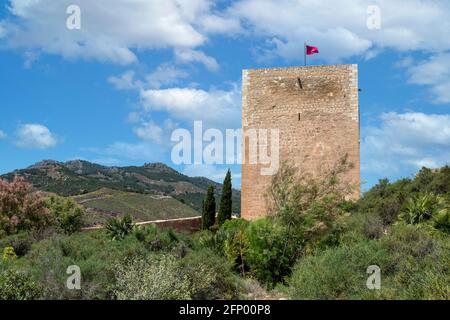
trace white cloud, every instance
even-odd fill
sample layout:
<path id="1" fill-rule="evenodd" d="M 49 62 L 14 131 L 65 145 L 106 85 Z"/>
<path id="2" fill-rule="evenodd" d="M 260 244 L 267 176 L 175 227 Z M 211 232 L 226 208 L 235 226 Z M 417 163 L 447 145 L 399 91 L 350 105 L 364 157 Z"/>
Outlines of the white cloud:
<path id="1" fill-rule="evenodd" d="M 112 84 L 116 89 L 121 90 L 134 90 L 138 88 L 138 84 L 136 82 L 134 78 L 135 76 L 135 72 L 133 71 L 128 71 L 119 76 L 111 76 L 108 78 L 108 82 Z"/>
<path id="2" fill-rule="evenodd" d="M 136 72 L 131 70 L 127 71 L 122 74 L 118 76 L 110 76 L 107 81 L 112 84 L 116 89 L 121 90 L 138 90 L 148 88 L 155 88 L 157 89 L 165 85 L 171 85 L 177 83 L 180 79 L 188 76 L 188 74 L 182 70 L 176 68 L 172 66 L 166 65 L 165 64 L 157 67 L 156 70 L 151 73 L 144 75 L 142 80 L 137 78 Z"/>
<path id="3" fill-rule="evenodd" d="M 2 139 L 6 138 L 7 134 L 6 136 L 6 132 L 5 134 L 1 129 L 0 132 L 0 139 Z"/>
<path id="4" fill-rule="evenodd" d="M 140 138 L 144 140 L 148 140 L 153 141 L 159 144 L 163 143 L 163 128 L 159 126 L 153 122 L 147 122 L 149 123 L 145 123 L 142 127 L 135 128 L 134 131 L 136 135 Z"/>
<path id="5" fill-rule="evenodd" d="M 137 61 L 135 50 L 162 48 L 195 48 L 200 46 L 208 40 L 208 33 L 226 32 L 239 29 L 239 21 L 233 18 L 228 18 L 216 13 L 214 0 L 153 0 L 149 1 L 137 0 L 57 0 L 9 0 L 10 13 L 14 16 L 10 23 L 0 22 L 0 37 L 8 32 L 7 45 L 11 48 L 37 49 L 50 54 L 57 54 L 69 59 L 85 58 L 111 62 L 119 64 L 129 64 Z M 78 5 L 81 10 L 81 30 L 70 30 L 66 28 L 66 21 L 69 16 L 66 12 L 68 5 Z"/>
<path id="6" fill-rule="evenodd" d="M 217 62 L 198 49 L 208 41 L 211 34 L 223 34 L 234 36 L 260 37 L 271 45 L 265 48 L 267 55 L 275 54 L 287 59 L 301 60 L 303 55 L 303 43 L 307 41 L 320 47 L 321 57 L 329 61 L 338 61 L 344 58 L 361 55 L 371 58 L 386 48 L 402 51 L 423 50 L 427 52 L 443 52 L 450 49 L 450 38 L 447 33 L 450 28 L 450 3 L 446 0 L 423 1 L 419 0 L 348 0 L 344 1 L 326 0 L 238 0 L 222 6 L 211 0 L 154 0 L 150 1 L 136 0 L 59 0 L 9 0 L 10 11 L 14 15 L 14 19 L 0 21 L 0 34 L 11 48 L 37 49 L 49 53 L 62 55 L 66 58 L 89 58 L 123 64 L 138 61 L 135 51 L 158 48 L 173 48 L 181 61 L 201 62 L 214 71 L 218 66 Z M 70 31 L 65 27 L 66 9 L 71 4 L 80 5 L 82 23 L 81 30 Z M 378 5 L 381 11 L 381 29 L 372 31 L 366 26 L 370 14 L 366 11 L 370 5 Z"/>
<path id="7" fill-rule="evenodd" d="M 426 85 L 431 87 L 430 91 L 432 95 L 432 99 L 437 103 L 450 103 L 450 53 L 442 53 L 440 54 L 434 55 L 426 61 L 418 64 L 409 66 L 408 70 L 409 76 L 409 83 L 421 85 Z"/>
<path id="8" fill-rule="evenodd" d="M 17 139 L 16 141 L 16 145 L 21 148 L 30 149 L 46 149 L 54 146 L 58 143 L 58 139 L 52 134 L 48 128 L 42 125 L 38 124 L 25 124 L 18 127 L 16 134 Z"/>
<path id="9" fill-rule="evenodd" d="M 220 128 L 227 127 L 231 128 L 240 127 L 241 111 L 241 94 L 235 85 L 230 91 L 218 90 L 212 89 L 208 91 L 200 89 L 190 88 L 174 88 L 154 90 L 142 90 L 141 95 L 142 103 L 145 111 L 165 111 L 177 119 L 193 121 L 196 120 L 202 120 L 208 124 Z"/>
<path id="10" fill-rule="evenodd" d="M 414 59 L 410 56 L 406 56 L 408 57 L 405 57 L 396 62 L 394 66 L 397 68 L 406 68 L 411 67 L 414 63 Z"/>
<path id="11" fill-rule="evenodd" d="M 185 78 L 189 75 L 182 70 L 176 68 L 172 66 L 166 65 L 162 65 L 157 67 L 155 71 L 145 76 L 145 81 L 148 87 L 153 88 L 159 88 L 164 85 L 172 85 L 178 82 L 181 78 Z"/>
<path id="12" fill-rule="evenodd" d="M 213 71 L 218 71 L 220 67 L 218 63 L 215 58 L 208 56 L 204 53 L 200 51 L 196 50 L 188 49 L 178 49 L 176 50 L 175 51 L 175 55 L 178 62 L 189 63 L 194 62 L 198 62 L 204 65 L 208 70 Z"/>
<path id="13" fill-rule="evenodd" d="M 432 167 L 436 167 L 444 165 L 450 161 L 450 115 L 429 114 L 419 113 L 398 113 L 393 112 L 382 114 L 380 118 L 381 122 L 379 126 L 366 128 L 362 144 L 362 170 L 366 172 L 371 172 L 379 174 L 386 173 L 386 174 L 399 172 L 403 167 L 411 167 L 415 169 L 419 168 L 424 165 Z"/>
<path id="14" fill-rule="evenodd" d="M 162 146 L 170 146 L 171 142 L 170 138 L 172 131 L 178 127 L 178 124 L 170 119 L 165 119 L 161 125 L 156 124 L 153 120 L 147 121 L 143 121 L 140 127 L 134 128 L 134 133 L 141 139 L 145 141 L 154 142 Z"/>
<path id="15" fill-rule="evenodd" d="M 450 29 L 450 3 L 445 0 L 428 1 L 416 0 L 391 0 L 387 1 L 357 0 L 336 1 L 332 0 L 242 0 L 234 3 L 227 12 L 234 17 L 238 17 L 251 34 L 269 39 L 272 46 L 271 52 L 286 59 L 301 60 L 303 56 L 303 43 L 306 41 L 319 47 L 321 57 L 329 61 L 335 61 L 357 55 L 365 55 L 371 52 L 386 48 L 394 49 L 399 51 L 422 50 L 430 52 L 440 52 L 450 49 L 450 39 L 447 34 Z M 375 4 L 379 6 L 381 15 L 381 30 L 371 30 L 367 27 L 368 7 Z"/>

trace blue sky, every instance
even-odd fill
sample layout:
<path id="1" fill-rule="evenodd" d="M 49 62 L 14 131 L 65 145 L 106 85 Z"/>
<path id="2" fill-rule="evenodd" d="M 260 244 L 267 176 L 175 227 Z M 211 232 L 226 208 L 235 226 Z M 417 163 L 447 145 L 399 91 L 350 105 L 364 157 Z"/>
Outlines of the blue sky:
<path id="1" fill-rule="evenodd" d="M 42 159 L 65 161 L 78 158 L 109 165 L 126 165 L 162 161 L 189 175 L 202 175 L 221 181 L 227 166 L 219 165 L 192 166 L 172 164 L 170 134 L 176 128 L 192 129 L 193 120 L 203 120 L 205 128 L 239 128 L 241 124 L 241 72 L 247 68 L 302 65 L 302 46 L 305 41 L 319 47 L 320 54 L 310 57 L 310 64 L 357 63 L 359 68 L 361 124 L 362 177 L 364 190 L 386 176 L 392 179 L 411 176 L 422 166 L 437 167 L 448 163 L 450 158 L 450 4 L 446 1 L 393 0 L 389 1 L 348 0 L 344 1 L 244 0 L 231 1 L 185 0 L 124 1 L 118 0 L 11 0 L 2 2 L 0 12 L 0 174 L 28 166 Z M 81 29 L 69 30 L 66 25 L 69 5 L 77 5 L 80 9 Z M 235 185 L 240 185 L 240 165 L 232 165 Z M 370 27 L 367 20 L 379 17 L 379 28 Z M 369 8 L 375 4 L 379 12 Z"/>

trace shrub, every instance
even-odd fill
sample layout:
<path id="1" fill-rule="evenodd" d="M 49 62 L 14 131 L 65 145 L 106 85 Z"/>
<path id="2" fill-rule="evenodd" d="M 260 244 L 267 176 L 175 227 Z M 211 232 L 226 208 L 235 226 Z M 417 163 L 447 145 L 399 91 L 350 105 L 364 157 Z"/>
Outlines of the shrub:
<path id="1" fill-rule="evenodd" d="M 303 248 L 302 244 L 301 237 L 294 234 L 290 234 L 285 226 L 271 218 L 266 218 L 250 222 L 240 219 L 225 222 L 215 235 L 214 247 L 222 252 L 225 256 L 243 276 L 249 276 L 254 277 L 270 287 L 274 286 L 277 282 L 283 281 L 284 277 L 290 274 L 290 270 Z"/>
<path id="2" fill-rule="evenodd" d="M 235 299 L 238 298 L 239 293 L 238 289 L 239 277 L 231 272 L 232 264 L 225 259 L 209 249 L 201 249 L 196 251 L 190 251 L 185 258 L 181 260 L 182 272 L 186 274 L 190 282 L 191 290 L 191 298 L 197 300 Z"/>
<path id="3" fill-rule="evenodd" d="M 225 253 L 225 257 L 236 266 L 239 271 L 244 277 L 247 269 L 246 262 L 246 256 L 249 244 L 246 235 L 246 229 L 250 222 L 241 219 L 232 220 L 226 221 L 218 231 L 215 236 L 217 248 L 221 251 Z"/>
<path id="4" fill-rule="evenodd" d="M 127 235 L 133 231 L 134 226 L 132 222 L 132 219 L 130 215 L 125 215 L 124 217 L 120 218 L 112 218 L 107 221 L 105 228 L 107 232 L 113 240 L 120 240 L 124 239 Z"/>
<path id="5" fill-rule="evenodd" d="M 245 264 L 249 269 L 249 273 L 261 282 L 271 287 L 282 280 L 291 273 L 291 268 L 299 256 L 303 248 L 301 237 L 290 233 L 284 226 L 270 219 L 260 219 L 251 223 L 246 230 L 245 235 L 248 247 L 245 253 Z"/>
<path id="6" fill-rule="evenodd" d="M 318 243 L 322 245 L 337 243 L 336 232 L 340 228 L 340 221 L 346 214 L 346 199 L 351 193 L 354 187 L 340 179 L 352 166 L 344 156 L 335 165 L 328 169 L 324 169 L 321 177 L 314 177 L 306 173 L 300 172 L 288 164 L 283 164 L 272 180 L 268 195 L 271 216 L 287 228 L 288 240 L 301 238 L 309 251 Z"/>
<path id="7" fill-rule="evenodd" d="M 2 258 L 3 262 L 8 262 L 9 260 L 13 260 L 17 258 L 17 256 L 15 252 L 13 247 L 9 246 L 7 247 L 5 247 L 3 251 L 3 255 Z"/>
<path id="8" fill-rule="evenodd" d="M 162 230 L 154 226 L 150 225 L 151 226 L 140 227 L 134 228 L 133 234 L 138 241 L 142 242 L 147 250 L 156 252 L 159 251 L 169 251 L 175 248 L 180 241 L 179 236 L 171 230 Z"/>
<path id="9" fill-rule="evenodd" d="M 348 232 L 357 233 L 364 237 L 368 239 L 377 239 L 381 238 L 384 234 L 386 230 L 386 226 L 384 225 L 383 220 L 380 216 L 374 213 L 366 213 L 354 212 L 345 222 L 345 232 L 341 236 L 341 242 L 346 240 L 342 240 L 342 237 L 346 237 Z"/>
<path id="10" fill-rule="evenodd" d="M 74 199 L 55 196 L 51 196 L 46 199 L 46 206 L 52 214 L 55 220 L 57 227 L 67 234 L 71 234 L 80 230 L 83 224 L 84 209 L 73 200 Z"/>
<path id="11" fill-rule="evenodd" d="M 425 194 L 412 197 L 407 199 L 405 207 L 401 212 L 400 219 L 410 224 L 416 224 L 424 222 L 430 219 L 435 212 L 437 208 L 437 204 L 438 200 L 434 195 L 430 194 Z"/>
<path id="12" fill-rule="evenodd" d="M 353 186 L 340 180 L 341 176 L 352 167 L 345 155 L 333 167 L 323 170 L 321 177 L 315 177 L 299 171 L 296 168 L 284 163 L 273 178 L 268 194 L 270 218 L 252 222 L 247 228 L 245 234 L 245 240 L 248 246 L 245 253 L 245 261 L 243 265 L 247 266 L 251 274 L 262 282 L 273 287 L 278 282 L 283 282 L 285 277 L 291 273 L 291 268 L 297 259 L 304 253 L 311 253 L 321 247 L 334 246 L 339 244 L 339 238 L 343 227 L 342 220 L 351 207 L 346 199 L 352 192 Z"/>
<path id="13" fill-rule="evenodd" d="M 191 284 L 187 275 L 183 273 L 174 256 L 165 254 L 167 255 L 152 255 L 147 258 L 137 257 L 126 263 L 118 264 L 116 268 L 116 287 L 113 291 L 118 300 L 182 300 L 191 299 L 192 289 Z"/>
<path id="14" fill-rule="evenodd" d="M 50 238 L 56 234 L 56 231 L 51 227 L 39 230 L 28 231 L 24 231 L 1 238 L 0 239 L 0 248 L 11 246 L 14 250 L 18 257 L 22 257 L 26 255 L 29 251 L 34 243 L 36 243 L 44 239 Z"/>
<path id="15" fill-rule="evenodd" d="M 25 273 L 17 271 L 12 270 L 8 270 L 0 273 L 0 300 L 35 300 L 41 298 L 42 291 L 40 287 L 37 283 L 32 280 L 31 276 Z"/>
<path id="16" fill-rule="evenodd" d="M 49 211 L 45 206 L 45 203 L 43 198 L 37 194 L 31 192 L 31 185 L 26 182 L 24 178 L 15 175 L 13 182 L 8 182 L 0 179 L 0 229 L 4 231 L 7 234 L 13 234 L 23 230 L 39 229 L 49 225 L 52 223 L 52 217 Z"/>
<path id="17" fill-rule="evenodd" d="M 426 230 L 415 226 L 399 225 L 392 228 L 390 234 L 378 240 L 361 239 L 357 242 L 345 244 L 338 248 L 329 248 L 313 255 L 304 257 L 298 261 L 290 278 L 288 291 L 292 299 L 372 299 L 376 298 L 391 299 L 450 299 L 448 288 L 450 281 L 450 275 L 449 271 L 450 259 L 448 254 L 450 247 L 450 242 L 448 238 L 432 238 Z M 366 270 L 369 265 L 378 265 L 381 270 L 381 290 L 369 290 L 366 286 L 367 277 Z"/>
<path id="18" fill-rule="evenodd" d="M 448 197 L 450 190 L 450 167 L 446 166 L 442 168 L 433 170 L 426 168 L 422 168 L 413 179 L 401 179 L 391 184 L 387 179 L 380 180 L 378 184 L 372 187 L 369 191 L 365 192 L 363 196 L 357 203 L 357 207 L 355 211 L 362 213 L 369 213 L 377 215 L 381 217 L 385 225 L 389 225 L 398 220 L 398 216 L 404 208 L 408 198 L 414 199 L 427 194 L 433 194 L 439 197 L 442 196 Z"/>
<path id="19" fill-rule="evenodd" d="M 86 233 L 77 233 L 70 235 L 55 234 L 52 238 L 43 240 L 35 244 L 26 256 L 16 260 L 24 269 L 29 270 L 34 279 L 43 285 L 43 298 L 52 300 L 67 299 L 112 299 L 115 279 L 115 265 L 121 261 L 131 259 L 137 256 L 145 255 L 147 251 L 142 243 L 134 237 L 129 236 L 120 241 L 111 241 L 108 235 L 100 230 Z M 78 265 L 82 272 L 81 290 L 69 290 L 66 286 L 67 276 L 66 271 L 70 265 Z"/>
<path id="20" fill-rule="evenodd" d="M 434 216 L 433 221 L 433 227 L 443 232 L 450 234 L 450 210 L 446 209 L 442 209 Z"/>
<path id="21" fill-rule="evenodd" d="M 198 251 L 192 251 L 184 258 L 179 260 L 172 254 L 155 254 L 145 257 L 135 257 L 130 261 L 121 263 L 117 266 L 115 294 L 118 300 L 151 300 L 222 299 L 229 299 L 238 297 L 238 289 L 236 276 L 230 270 L 230 264 L 223 258 L 208 249 L 202 249 Z"/>

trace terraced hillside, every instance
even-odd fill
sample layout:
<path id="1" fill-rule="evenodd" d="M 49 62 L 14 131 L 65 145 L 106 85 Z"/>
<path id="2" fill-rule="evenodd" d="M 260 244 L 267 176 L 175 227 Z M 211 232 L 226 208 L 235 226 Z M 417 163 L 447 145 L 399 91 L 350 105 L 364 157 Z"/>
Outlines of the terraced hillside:
<path id="1" fill-rule="evenodd" d="M 162 220 L 175 218 L 194 217 L 200 215 L 197 211 L 170 196 L 156 195 L 135 193 L 103 188 L 102 189 L 83 195 L 73 197 L 76 201 L 87 209 L 87 226 L 102 225 L 108 218 L 130 214 L 135 222 L 154 220 Z"/>
<path id="2" fill-rule="evenodd" d="M 222 185 L 203 177 L 191 177 L 184 175 L 162 163 L 152 163 L 141 166 L 115 167 L 108 167 L 80 160 L 70 161 L 66 163 L 49 160 L 45 160 L 29 167 L 6 174 L 0 177 L 10 181 L 15 174 L 25 177 L 36 189 L 65 196 L 75 196 L 87 194 L 97 191 L 103 188 L 146 195 L 169 196 L 200 212 L 203 199 L 208 185 L 214 185 L 216 189 L 216 196 L 219 197 Z M 233 190 L 233 213 L 240 214 L 240 190 Z"/>

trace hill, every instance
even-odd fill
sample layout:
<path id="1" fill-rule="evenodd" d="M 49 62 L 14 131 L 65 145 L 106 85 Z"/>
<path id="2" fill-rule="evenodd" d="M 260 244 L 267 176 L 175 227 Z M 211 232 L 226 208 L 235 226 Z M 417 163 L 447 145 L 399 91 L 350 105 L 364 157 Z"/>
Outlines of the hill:
<path id="1" fill-rule="evenodd" d="M 184 175 L 162 163 L 149 163 L 142 166 L 112 167 L 104 166 L 86 161 L 80 160 L 69 161 L 64 163 L 51 160 L 44 160 L 25 169 L 19 169 L 0 177 L 4 179 L 11 180 L 15 174 L 25 177 L 37 190 L 55 193 L 62 196 L 75 196 L 87 194 L 97 191 L 103 188 L 137 194 L 165 196 L 169 196 L 195 210 L 200 212 L 203 198 L 206 193 L 207 186 L 211 184 L 216 187 L 216 196 L 219 197 L 222 185 L 203 177 L 191 177 Z M 233 190 L 233 209 L 234 213 L 240 213 L 240 190 Z"/>
<path id="2" fill-rule="evenodd" d="M 156 195 L 136 193 L 103 188 L 87 194 L 72 197 L 87 209 L 87 225 L 102 225 L 109 218 L 130 214 L 135 222 L 154 220 L 160 220 L 175 218 L 194 217 L 200 215 L 197 211 L 170 196 Z"/>

